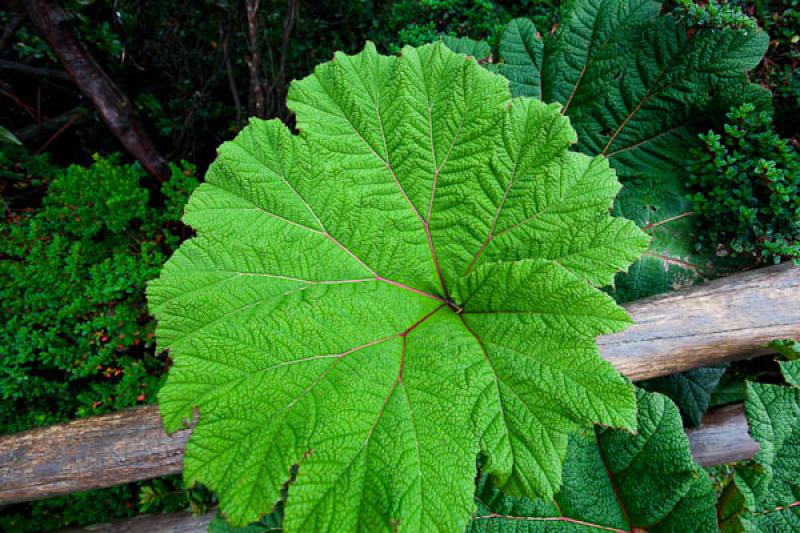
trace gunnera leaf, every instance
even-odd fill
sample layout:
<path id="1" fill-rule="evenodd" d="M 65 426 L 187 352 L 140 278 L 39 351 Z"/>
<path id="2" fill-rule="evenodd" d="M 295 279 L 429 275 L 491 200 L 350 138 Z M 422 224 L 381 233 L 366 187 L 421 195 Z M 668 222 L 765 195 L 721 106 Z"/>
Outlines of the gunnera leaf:
<path id="1" fill-rule="evenodd" d="M 637 399 L 639 407 L 637 436 L 623 430 L 597 429 L 596 434 L 588 436 L 575 435 L 570 441 L 564 472 L 564 486 L 552 501 L 534 500 L 505 496 L 485 480 L 479 485 L 477 514 L 470 527 L 469 533 L 492 533 L 634 531 L 703 533 L 716 530 L 715 494 L 710 479 L 693 460 L 678 410 L 664 395 L 637 390 Z"/>
<path id="2" fill-rule="evenodd" d="M 513 96 L 529 96 L 563 104 L 562 113 L 570 117 L 579 137 L 575 148 L 582 153 L 607 156 L 625 185 L 617 207 L 618 213 L 634 220 L 653 237 L 651 247 L 626 275 L 617 276 L 614 295 L 622 302 L 685 286 L 714 273 L 714 258 L 695 253 L 692 236 L 693 223 L 684 185 L 686 174 L 685 161 L 691 148 L 698 144 L 697 134 L 709 128 L 713 113 L 719 114 L 755 95 L 762 101 L 765 93 L 748 81 L 744 73 L 758 64 L 769 42 L 765 32 L 728 28 L 690 28 L 685 21 L 661 13 L 662 4 L 652 0 L 577 0 L 569 5 L 556 32 L 543 38 L 529 19 L 515 19 L 506 26 L 499 42 L 499 64 L 487 66 L 509 79 Z M 726 109 L 717 109 L 724 100 Z"/>
<path id="3" fill-rule="evenodd" d="M 275 514 L 270 514 L 258 521 L 241 527 L 234 527 L 224 520 L 224 518 L 218 513 L 209 524 L 208 533 L 268 533 L 281 531 L 281 525 L 280 517 Z"/>
<path id="4" fill-rule="evenodd" d="M 726 365 L 703 367 L 684 372 L 640 382 L 639 386 L 651 392 L 659 392 L 669 397 L 678 407 L 687 425 L 698 427 L 711 402 L 711 395 L 717 387 L 726 369 Z"/>
<path id="5" fill-rule="evenodd" d="M 787 383 L 794 386 L 800 387 L 800 360 L 793 360 L 791 361 L 783 361 L 779 363 L 780 365 L 781 371 Z"/>
<path id="6" fill-rule="evenodd" d="M 720 499 L 720 512 L 722 529 L 727 532 L 787 532 L 800 530 L 800 389 L 797 385 L 796 366 L 790 363 L 781 363 L 781 370 L 790 386 L 784 386 L 747 382 L 745 408 L 751 436 L 759 443 L 759 450 L 751 462 L 737 466 L 734 475 L 734 482 L 727 486 Z"/>
<path id="7" fill-rule="evenodd" d="M 188 203 L 184 219 L 198 234 L 182 245 L 148 289 L 149 304 L 158 321 L 157 341 L 175 361 L 158 399 L 166 428 L 173 432 L 198 409 L 200 416 L 185 450 L 185 479 L 211 487 L 233 526 L 243 525 L 270 511 L 294 465 L 300 465 L 288 489 L 284 526 L 287 531 L 462 531 L 472 513 L 477 454 L 485 455 L 487 472 L 510 494 L 549 497 L 560 485 L 568 432 L 598 424 L 634 429 L 636 408 L 631 385 L 597 354 L 595 337 L 623 329 L 631 320 L 598 286 L 606 284 L 647 246 L 647 237 L 631 222 L 608 214 L 619 185 L 605 159 L 568 152 L 576 136 L 557 105 L 524 98 L 511 99 L 506 80 L 439 44 L 404 49 L 400 57 L 381 56 L 371 44 L 354 57 L 340 53 L 290 88 L 288 105 L 296 113 L 298 136 L 277 121 L 253 120 L 234 140 L 220 146 L 219 156 Z"/>
<path id="8" fill-rule="evenodd" d="M 456 37 L 448 35 L 441 35 L 442 42 L 451 50 L 474 58 L 481 63 L 489 60 L 491 55 L 491 48 L 487 42 L 482 40 L 476 40 L 466 37 Z"/>

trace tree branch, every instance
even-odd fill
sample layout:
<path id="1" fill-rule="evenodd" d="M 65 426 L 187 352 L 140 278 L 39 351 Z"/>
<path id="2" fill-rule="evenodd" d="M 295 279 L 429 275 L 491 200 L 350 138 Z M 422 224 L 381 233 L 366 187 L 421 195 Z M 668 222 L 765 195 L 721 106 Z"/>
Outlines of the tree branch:
<path id="1" fill-rule="evenodd" d="M 74 123 L 84 119 L 89 115 L 88 110 L 81 105 L 65 112 L 37 123 L 22 128 L 14 132 L 16 137 L 25 144 L 38 144 L 46 141 L 48 137 L 68 123 Z"/>
<path id="2" fill-rule="evenodd" d="M 99 113 L 103 121 L 128 152 L 141 163 L 147 172 L 161 183 L 171 175 L 168 163 L 145 132 L 134 115 L 131 102 L 83 46 L 67 28 L 67 17 L 55 0 L 26 0 L 24 6 L 30 19 L 59 59 L 67 73 L 80 90 L 92 103 Z"/>
<path id="3" fill-rule="evenodd" d="M 62 70 L 40 67 L 35 67 L 7 60 L 0 59 L 0 71 L 14 71 L 29 75 L 33 77 L 40 78 L 54 79 L 58 80 L 71 81 L 71 80 L 67 73 Z"/>
<path id="4" fill-rule="evenodd" d="M 228 46 L 228 36 L 220 26 L 220 28 L 223 54 L 229 88 L 232 96 L 236 111 L 236 127 L 238 131 L 241 124 L 242 112 L 241 103 L 230 57 Z"/>
<path id="5" fill-rule="evenodd" d="M 260 118 L 266 118 L 266 103 L 264 89 L 260 77 L 261 60 L 260 58 L 258 38 L 258 22 L 259 0 L 247 0 L 247 5 L 248 44 L 250 51 L 250 56 L 247 62 L 250 74 L 250 104 L 255 115 Z"/>
<path id="6" fill-rule="evenodd" d="M 284 95 L 286 91 L 286 61 L 288 53 L 288 47 L 291 33 L 298 15 L 299 9 L 299 3 L 295 0 L 288 0 L 287 5 L 287 10 L 282 38 L 282 44 L 279 62 L 279 67 L 275 90 L 278 106 L 276 111 L 279 115 L 284 117 L 288 114 L 285 101 Z"/>

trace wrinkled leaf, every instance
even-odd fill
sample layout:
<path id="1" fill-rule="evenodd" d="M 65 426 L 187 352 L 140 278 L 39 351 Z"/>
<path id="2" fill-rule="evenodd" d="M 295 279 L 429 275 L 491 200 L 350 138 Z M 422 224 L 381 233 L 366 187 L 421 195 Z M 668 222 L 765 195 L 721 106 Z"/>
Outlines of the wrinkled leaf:
<path id="1" fill-rule="evenodd" d="M 218 513 L 210 523 L 208 529 L 208 533 L 264 533 L 277 532 L 282 531 L 280 517 L 273 514 L 268 515 L 257 522 L 254 522 L 245 526 L 239 527 L 232 526 Z"/>
<path id="2" fill-rule="evenodd" d="M 716 112 L 720 100 L 728 107 L 758 93 L 760 102 L 766 95 L 746 79 L 744 72 L 757 66 L 766 49 L 769 37 L 761 30 L 751 33 L 730 29 L 692 28 L 670 15 L 660 15 L 661 3 L 650 0 L 578 0 L 570 5 L 556 34 L 542 39 L 530 19 L 516 19 L 509 23 L 501 36 L 498 63 L 489 67 L 510 79 L 512 94 L 536 97 L 563 104 L 563 112 L 571 118 L 579 137 L 576 148 L 583 153 L 606 155 L 626 184 L 617 209 L 635 220 L 654 237 L 650 249 L 628 274 L 617 279 L 615 298 L 629 300 L 684 286 L 712 273 L 710 258 L 693 253 L 691 210 L 684 191 L 685 160 L 710 112 Z"/>
<path id="3" fill-rule="evenodd" d="M 487 42 L 476 40 L 466 37 L 456 37 L 448 35 L 444 35 L 440 37 L 447 47 L 455 52 L 470 56 L 481 62 L 488 60 L 491 55 L 491 48 Z"/>
<path id="4" fill-rule="evenodd" d="M 791 385 L 800 387 L 800 360 L 795 360 L 791 361 L 784 361 L 780 362 L 781 371 L 786 381 Z"/>
<path id="5" fill-rule="evenodd" d="M 606 284 L 647 246 L 647 239 L 632 222 L 608 214 L 619 185 L 606 160 L 567 151 L 576 136 L 557 106 L 530 99 L 511 99 L 506 81 L 440 44 L 405 49 L 400 57 L 381 56 L 371 44 L 355 56 L 340 54 L 291 87 L 288 102 L 297 119 L 298 136 L 277 121 L 253 120 L 234 141 L 223 144 L 204 182 L 190 198 L 184 219 L 198 233 L 174 254 L 148 292 L 160 349 L 169 349 L 174 365 L 158 399 L 167 430 L 174 431 L 197 409 L 200 417 L 185 450 L 186 482 L 202 482 L 217 493 L 221 508 L 233 525 L 245 525 L 273 508 L 294 464 L 300 466 L 286 498 L 284 527 L 288 531 L 462 531 L 472 513 L 477 454 L 486 456 L 486 470 L 507 493 L 548 498 L 559 488 L 568 433 L 597 423 L 634 430 L 636 409 L 632 387 L 596 352 L 595 337 L 624 328 L 631 319 L 595 286 Z"/>
<path id="6" fill-rule="evenodd" d="M 722 376 L 725 372 L 726 366 L 715 366 L 695 369 L 682 373 L 674 374 L 642 382 L 638 385 L 651 392 L 659 392 L 669 397 L 677 406 L 687 424 L 696 427 L 700 425 L 703 416 L 710 406 L 711 395 L 719 383 Z"/>
<path id="7" fill-rule="evenodd" d="M 471 526 L 470 533 L 513 533 L 563 531 L 568 532 L 608 530 L 629 531 L 638 528 L 653 532 L 708 532 L 716 529 L 715 497 L 710 479 L 693 460 L 677 408 L 664 396 L 639 390 L 637 394 L 639 435 L 634 435 L 624 430 L 598 429 L 596 436 L 571 438 L 564 473 L 564 486 L 552 502 L 540 500 L 534 501 L 506 496 L 486 483 L 478 491 L 479 506 L 476 517 Z"/>
<path id="8" fill-rule="evenodd" d="M 782 362 L 781 368 L 785 378 L 792 386 L 783 386 L 749 382 L 745 407 L 751 435 L 759 444 L 759 450 L 752 461 L 736 468 L 733 481 L 722 495 L 720 504 L 723 530 L 733 532 L 743 531 L 754 532 L 785 532 L 800 530 L 800 389 L 797 385 L 796 365 Z"/>

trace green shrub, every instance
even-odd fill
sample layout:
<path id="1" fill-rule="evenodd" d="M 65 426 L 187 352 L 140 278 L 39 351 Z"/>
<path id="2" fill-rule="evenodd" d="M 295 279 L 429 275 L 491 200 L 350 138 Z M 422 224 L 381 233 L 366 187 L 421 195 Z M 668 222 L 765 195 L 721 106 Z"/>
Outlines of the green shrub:
<path id="1" fill-rule="evenodd" d="M 699 4 L 691 0 L 676 0 L 677 6 L 676 11 L 678 15 L 683 15 L 691 27 L 730 28 L 738 28 L 750 31 L 755 31 L 757 27 L 756 21 L 742 12 L 742 8 L 737 5 L 729 3 L 719 3 L 715 0 L 705 3 Z"/>
<path id="2" fill-rule="evenodd" d="M 435 40 L 439 34 L 461 36 L 468 35 L 481 38 L 494 36 L 504 21 L 503 15 L 490 0 L 425 0 L 420 2 L 415 0 L 402 0 L 394 3 L 386 16 L 386 26 L 389 32 L 387 41 L 396 41 L 386 47 L 395 52 L 405 45 L 417 46 Z"/>
<path id="3" fill-rule="evenodd" d="M 710 132 L 699 136 L 704 143 L 703 149 L 694 151 L 694 157 L 689 164 L 689 183 L 695 192 L 691 195 L 698 229 L 698 247 L 724 254 L 756 256 L 757 259 L 778 263 L 783 258 L 800 259 L 800 156 L 787 139 L 782 138 L 773 130 L 771 114 L 764 112 L 757 112 L 752 104 L 745 104 L 731 110 L 721 133 Z"/>
<path id="4" fill-rule="evenodd" d="M 776 113 L 774 119 L 777 130 L 784 136 L 796 136 L 800 131 L 800 73 L 797 67 L 800 62 L 800 0 L 730 0 L 702 2 L 691 0 L 677 0 L 666 3 L 675 9 L 676 13 L 682 15 L 696 28 L 708 28 L 735 27 L 750 31 L 754 29 L 752 19 L 770 35 L 770 44 L 766 52 L 766 57 L 754 72 L 755 78 L 765 87 L 769 87 L 773 94 Z"/>
<path id="5" fill-rule="evenodd" d="M 770 87 L 774 93 L 776 113 L 774 117 L 778 131 L 785 136 L 797 136 L 800 132 L 800 69 L 797 68 L 800 63 L 800 0 L 732 0 L 753 15 L 759 23 L 770 35 L 771 41 L 767 54 L 767 58 L 760 67 L 758 73 L 759 80 L 765 85 Z"/>
<path id="6" fill-rule="evenodd" d="M 523 15 L 531 18 L 542 31 L 546 32 L 562 19 L 562 11 L 568 7 L 569 3 L 558 0 L 526 0 L 514 2 L 483 0 L 401 0 L 394 3 L 381 16 L 384 20 L 368 37 L 376 42 L 380 46 L 394 53 L 399 51 L 402 46 L 409 45 L 416 46 L 437 40 L 440 35 L 468 36 L 474 39 L 485 39 L 495 48 L 504 25 L 512 18 Z"/>
<path id="7" fill-rule="evenodd" d="M 172 178 L 163 184 L 157 200 L 139 182 L 144 174 L 139 166 L 122 163 L 119 156 L 97 157 L 90 167 L 74 165 L 64 169 L 52 164 L 47 156 L 33 156 L 15 147 L 0 152 L 0 176 L 7 185 L 4 192 L 6 217 L 0 224 L 0 347 L 3 353 L 0 373 L 0 434 L 153 401 L 169 359 L 154 352 L 152 319 L 147 315 L 143 294 L 145 282 L 156 276 L 162 263 L 178 245 L 185 231 L 179 220 L 185 200 L 198 183 L 192 165 L 173 166 Z M 33 531 L 90 523 L 132 515 L 139 511 L 176 510 L 194 501 L 182 491 L 180 480 L 167 479 L 135 484 L 12 506 L 0 513 L 0 530 Z"/>
<path id="8" fill-rule="evenodd" d="M 1 310 L 0 341 L 4 354 L 0 375 L 0 432 L 10 432 L 148 402 L 157 390 L 168 359 L 154 353 L 151 318 L 146 313 L 143 297 L 144 286 L 180 241 L 178 220 L 183 203 L 197 182 L 191 166 L 174 167 L 173 176 L 163 187 L 164 205 L 152 205 L 149 191 L 139 184 L 143 173 L 138 165 L 121 164 L 119 156 L 98 157 L 90 167 L 74 165 L 60 170 L 41 157 L 24 160 L 22 154 L 5 154 L 0 161 L 1 172 L 11 184 L 6 220 L 0 223 L 0 288 Z M 40 206 L 25 206 L 25 200 L 39 188 L 47 189 Z"/>

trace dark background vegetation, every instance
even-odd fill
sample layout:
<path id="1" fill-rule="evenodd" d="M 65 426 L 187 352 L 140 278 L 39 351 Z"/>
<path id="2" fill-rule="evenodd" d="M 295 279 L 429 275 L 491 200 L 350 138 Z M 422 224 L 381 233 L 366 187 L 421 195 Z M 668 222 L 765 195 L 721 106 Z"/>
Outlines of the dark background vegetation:
<path id="1" fill-rule="evenodd" d="M 0 0 L 0 42 L 0 220 L 0 434 L 152 402 L 170 361 L 167 354 L 155 352 L 152 321 L 144 305 L 144 284 L 156 276 L 161 264 L 191 232 L 179 222 L 182 205 L 215 155 L 215 148 L 242 128 L 250 116 L 293 121 L 284 103 L 288 85 L 341 50 L 352 54 L 372 39 L 383 52 L 397 52 L 403 44 L 423 44 L 446 34 L 485 39 L 494 46 L 504 23 L 516 16 L 532 17 L 538 28 L 556 28 L 563 5 L 557 0 L 304 1 L 300 0 Z M 772 36 L 768 54 L 753 76 L 773 93 L 774 111 L 730 110 L 725 124 L 698 140 L 698 151 L 688 162 L 696 211 L 707 217 L 699 244 L 772 262 L 800 257 L 800 166 L 798 137 L 800 125 L 800 0 L 731 0 Z M 0 509 L 0 531 L 37 531 L 90 523 L 147 512 L 206 508 L 213 500 L 202 488 L 187 492 L 174 477 Z M 700 8 L 687 14 L 706 24 L 709 13 Z"/>

